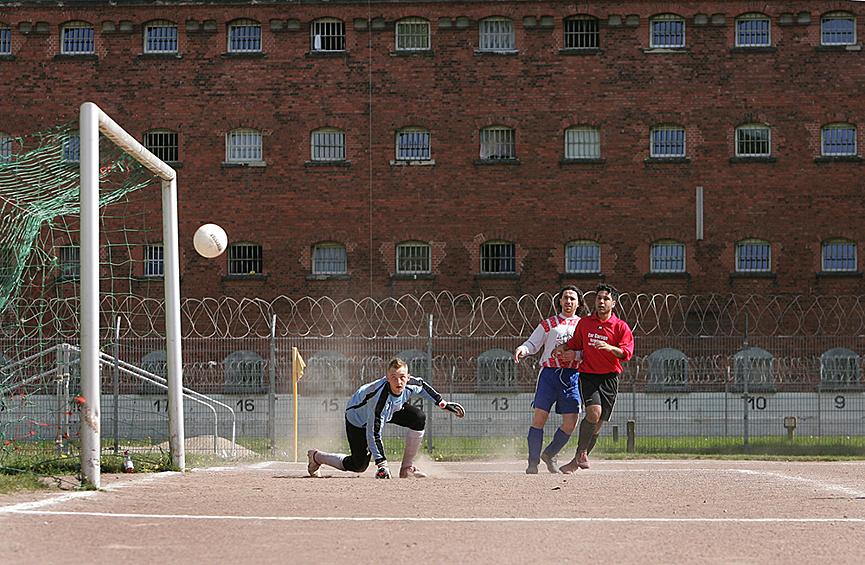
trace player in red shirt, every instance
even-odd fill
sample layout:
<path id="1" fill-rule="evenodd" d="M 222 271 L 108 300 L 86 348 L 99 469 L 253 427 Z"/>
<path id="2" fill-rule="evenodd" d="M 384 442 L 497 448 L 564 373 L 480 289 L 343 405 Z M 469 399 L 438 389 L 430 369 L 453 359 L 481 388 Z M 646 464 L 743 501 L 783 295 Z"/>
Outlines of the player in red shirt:
<path id="1" fill-rule="evenodd" d="M 575 469 L 589 469 L 587 456 L 596 443 L 602 423 L 609 420 L 616 400 L 619 375 L 622 371 L 621 361 L 628 361 L 634 353 L 634 341 L 632 332 L 628 325 L 613 313 L 619 294 L 613 286 L 603 283 L 596 287 L 595 314 L 581 318 L 571 339 L 554 349 L 553 356 L 560 356 L 567 350 L 582 351 L 579 382 L 580 394 L 585 406 L 586 413 L 580 425 L 577 453 L 573 461 L 559 468 L 562 473 L 572 473 Z"/>

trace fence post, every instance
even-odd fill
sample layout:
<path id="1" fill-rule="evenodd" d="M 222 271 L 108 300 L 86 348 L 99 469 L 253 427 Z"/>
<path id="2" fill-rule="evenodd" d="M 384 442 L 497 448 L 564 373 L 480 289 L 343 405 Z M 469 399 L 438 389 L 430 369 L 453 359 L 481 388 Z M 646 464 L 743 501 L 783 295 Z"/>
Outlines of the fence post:
<path id="1" fill-rule="evenodd" d="M 433 380 L 432 375 L 432 347 L 433 325 L 433 315 L 429 313 L 428 322 L 428 332 L 427 355 L 427 377 L 431 384 Z M 426 435 L 427 439 L 427 447 L 428 453 L 432 454 L 434 448 L 433 443 L 433 430 L 434 426 L 432 421 L 434 412 L 431 403 L 425 403 L 428 413 L 428 420 L 429 424 Z"/>
<path id="2" fill-rule="evenodd" d="M 270 341 L 269 385 L 268 396 L 268 412 L 267 429 L 270 446 L 270 453 L 272 456 L 275 452 L 275 407 L 276 403 L 275 394 L 276 362 L 276 349 L 275 334 L 277 317 L 275 313 L 272 318 Z"/>
<path id="3" fill-rule="evenodd" d="M 114 451 L 115 455 L 119 453 L 119 342 L 121 318 L 118 314 L 116 318 L 115 333 L 115 341 L 113 349 L 114 359 L 113 388 L 114 404 L 113 409 L 114 423 L 113 421 Z"/>
<path id="4" fill-rule="evenodd" d="M 743 345 L 744 356 L 743 379 L 743 387 L 744 413 L 743 417 L 744 451 L 745 455 L 749 453 L 749 409 L 748 404 L 749 398 L 749 386 L 750 358 L 748 338 L 748 331 L 749 317 L 746 312 L 745 319 L 745 337 Z"/>
<path id="5" fill-rule="evenodd" d="M 630 419 L 627 423 L 627 445 L 626 449 L 629 454 L 635 451 L 635 421 Z"/>

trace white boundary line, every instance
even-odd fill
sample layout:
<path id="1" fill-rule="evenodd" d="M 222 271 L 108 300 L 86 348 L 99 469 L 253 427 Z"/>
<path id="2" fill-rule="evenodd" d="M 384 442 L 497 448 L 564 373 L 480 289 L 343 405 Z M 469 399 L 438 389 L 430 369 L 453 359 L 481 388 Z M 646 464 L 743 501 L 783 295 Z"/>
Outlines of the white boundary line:
<path id="1" fill-rule="evenodd" d="M 14 510 L 13 512 L 20 514 L 108 518 L 204 520 L 303 522 L 391 522 L 478 523 L 588 523 L 593 522 L 616 523 L 865 523 L 865 518 L 619 518 L 599 517 L 571 518 L 506 518 L 484 517 L 449 518 L 387 517 L 354 517 L 254 516 L 200 515 L 172 515 L 58 511 L 36 510 Z"/>

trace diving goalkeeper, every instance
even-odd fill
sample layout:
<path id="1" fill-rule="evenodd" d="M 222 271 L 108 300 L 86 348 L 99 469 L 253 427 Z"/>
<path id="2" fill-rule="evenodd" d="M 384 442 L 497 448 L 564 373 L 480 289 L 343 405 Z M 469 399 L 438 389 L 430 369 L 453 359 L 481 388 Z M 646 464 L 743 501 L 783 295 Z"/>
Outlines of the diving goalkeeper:
<path id="1" fill-rule="evenodd" d="M 422 410 L 408 403 L 410 396 L 419 395 L 461 418 L 466 414 L 460 404 L 445 401 L 439 393 L 421 379 L 410 375 L 405 361 L 396 357 L 389 364 L 386 376 L 362 386 L 350 399 L 346 408 L 346 432 L 351 453 L 350 455 L 323 452 L 316 449 L 308 449 L 308 471 L 311 476 L 320 476 L 320 465 L 327 465 L 340 470 L 361 473 L 368 468 L 371 457 L 377 466 L 376 479 L 388 479 L 392 477 L 384 452 L 381 434 L 383 425 L 389 422 L 408 428 L 404 453 L 399 472 L 400 478 L 422 478 L 427 476 L 414 466 L 414 459 L 420 448 L 425 430 L 426 416 Z"/>

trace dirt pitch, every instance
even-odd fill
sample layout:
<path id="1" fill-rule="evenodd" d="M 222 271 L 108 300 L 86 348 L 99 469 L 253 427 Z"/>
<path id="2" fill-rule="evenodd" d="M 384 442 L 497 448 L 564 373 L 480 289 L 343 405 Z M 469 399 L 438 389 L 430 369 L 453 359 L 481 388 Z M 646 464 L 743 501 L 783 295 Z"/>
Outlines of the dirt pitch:
<path id="1" fill-rule="evenodd" d="M 0 554 L 1 563 L 377 563 L 629 563 L 646 565 L 680 563 L 707 564 L 787 564 L 797 562 L 862 563 L 865 550 L 865 461 L 824 463 L 684 460 L 595 461 L 590 470 L 571 475 L 524 475 L 524 462 L 418 463 L 431 476 L 420 480 L 375 481 L 371 469 L 360 475 L 325 469 L 324 478 L 306 477 L 305 464 L 279 461 L 235 464 L 183 473 L 102 475 L 102 491 L 0 495 L 0 524 L 6 540 Z"/>

